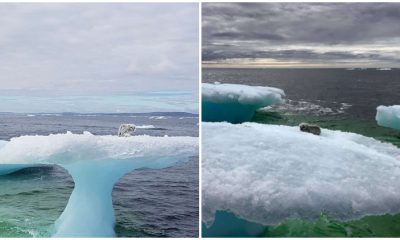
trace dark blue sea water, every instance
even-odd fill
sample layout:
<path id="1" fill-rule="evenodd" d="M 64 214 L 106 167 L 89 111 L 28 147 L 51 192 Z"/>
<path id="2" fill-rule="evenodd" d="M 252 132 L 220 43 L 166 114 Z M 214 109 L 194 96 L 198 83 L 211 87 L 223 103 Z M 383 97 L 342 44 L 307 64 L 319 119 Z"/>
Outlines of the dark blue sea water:
<path id="1" fill-rule="evenodd" d="M 199 212 L 198 185 L 198 155 L 188 161 L 169 168 L 158 170 L 141 169 L 133 171 L 125 176 L 114 186 L 113 195 L 113 205 L 116 217 L 116 232 L 118 237 L 198 237 Z M 63 211 L 74 185 L 72 178 L 63 168 L 56 166 L 47 166 L 25 169 L 8 175 L 0 176 L 0 237 L 50 237 L 50 227 Z M 139 127 L 134 134 L 145 134 L 155 136 L 198 136 L 198 116 L 187 113 L 157 113 L 135 114 L 82 114 L 74 113 L 52 114 L 32 114 L 0 113 L 0 140 L 6 140 L 23 135 L 47 135 L 53 133 L 64 133 L 68 131 L 75 133 L 80 133 L 88 131 L 96 135 L 116 135 L 120 123 L 132 123 Z"/>
<path id="2" fill-rule="evenodd" d="M 344 114 L 348 117 L 361 119 L 374 118 L 376 113 L 376 107 L 379 105 L 392 105 L 400 103 L 400 69 L 393 69 L 389 71 L 385 71 L 374 69 L 358 69 L 354 70 L 340 69 L 203 69 L 202 81 L 207 82 L 236 83 L 257 86 L 265 86 L 276 87 L 284 90 L 286 94 L 286 98 L 293 107 L 291 110 L 303 111 L 313 111 L 310 113 L 322 113 L 332 110 L 334 114 L 344 108 L 346 110 L 338 113 Z"/>

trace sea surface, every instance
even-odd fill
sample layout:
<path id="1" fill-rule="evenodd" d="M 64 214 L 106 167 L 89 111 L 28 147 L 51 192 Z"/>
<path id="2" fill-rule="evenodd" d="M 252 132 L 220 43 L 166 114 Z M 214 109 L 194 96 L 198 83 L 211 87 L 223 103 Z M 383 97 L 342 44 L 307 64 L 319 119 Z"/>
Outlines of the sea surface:
<path id="1" fill-rule="evenodd" d="M 113 205 L 116 217 L 116 223 L 115 230 L 118 237 L 198 237 L 199 206 L 198 185 L 198 155 L 188 161 L 169 168 L 158 170 L 142 169 L 133 171 L 121 178 L 113 190 Z M 0 237 L 47 237 L 51 236 L 52 225 L 64 209 L 74 186 L 74 182 L 66 170 L 60 167 L 52 166 L 29 168 L 7 175 L 0 176 Z M 95 135 L 116 135 L 120 124 L 125 123 L 133 123 L 138 127 L 135 134 L 143 134 L 155 136 L 198 136 L 198 115 L 187 113 L 161 113 L 125 114 L 95 114 L 61 113 L 0 113 L 0 140 L 9 140 L 14 137 L 25 135 L 46 135 L 70 131 L 74 133 L 80 133 L 88 131 Z"/>
<path id="2" fill-rule="evenodd" d="M 294 126 L 298 125 L 302 122 L 314 123 L 324 128 L 349 132 L 353 132 L 391 143 L 400 147 L 400 131 L 379 126 L 375 122 L 376 107 L 380 105 L 400 105 L 400 69 L 385 70 L 371 69 L 224 69 L 203 69 L 202 81 L 211 83 L 215 82 L 244 84 L 255 86 L 267 86 L 280 88 L 284 90 L 286 95 L 284 104 L 259 110 L 252 119 L 253 122 Z M 231 213 L 223 211 L 218 211 L 214 225 L 208 228 L 203 224 L 203 236 L 229 236 L 234 237 L 243 236 L 286 237 L 400 237 L 400 215 L 369 216 L 349 222 L 341 222 L 321 213 L 321 217 L 315 221 L 299 219 L 291 219 L 274 226 L 264 226 L 237 218 Z M 232 231 L 227 230 L 228 221 L 233 226 Z"/>

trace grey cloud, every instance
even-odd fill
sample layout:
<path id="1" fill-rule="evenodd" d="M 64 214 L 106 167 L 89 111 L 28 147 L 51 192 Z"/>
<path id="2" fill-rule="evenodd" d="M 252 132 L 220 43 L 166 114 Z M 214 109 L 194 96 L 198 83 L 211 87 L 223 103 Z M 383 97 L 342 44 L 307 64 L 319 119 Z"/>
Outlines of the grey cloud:
<path id="1" fill-rule="evenodd" d="M 385 52 L 369 51 L 364 47 L 363 52 L 358 51 L 359 46 L 378 44 L 396 47 L 400 44 L 400 3 L 205 3 L 202 10 L 203 16 L 203 60 L 235 58 L 253 58 L 302 59 L 366 59 L 398 62 L 400 57 L 393 56 Z M 301 49 L 301 46 L 310 46 L 331 48 L 322 52 L 317 50 Z M 339 50 L 341 46 L 353 47 L 354 51 Z M 294 45 L 300 49 L 292 50 Z"/>
<path id="2" fill-rule="evenodd" d="M 203 8 L 204 18 L 204 37 L 217 36 L 219 32 L 226 32 L 226 29 L 235 29 L 237 37 L 241 33 L 241 38 L 257 39 L 264 40 L 285 40 L 292 43 L 305 43 L 313 42 L 318 43 L 322 42 L 330 44 L 361 42 L 368 40 L 400 36 L 400 3 L 252 3 L 230 4 L 221 4 L 205 3 Z M 263 34 L 279 36 L 281 37 L 274 39 L 265 39 Z"/>

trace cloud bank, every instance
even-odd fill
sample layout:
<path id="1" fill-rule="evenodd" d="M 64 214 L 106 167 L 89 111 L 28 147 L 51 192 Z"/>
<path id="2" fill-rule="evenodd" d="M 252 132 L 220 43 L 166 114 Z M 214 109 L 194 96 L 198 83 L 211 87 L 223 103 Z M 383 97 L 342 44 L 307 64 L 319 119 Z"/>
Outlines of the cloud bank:
<path id="1" fill-rule="evenodd" d="M 206 65 L 243 66 L 302 67 L 397 67 L 400 62 L 400 3 L 394 3 L 205 3 L 202 10 L 203 18 L 203 47 L 202 59 Z"/>

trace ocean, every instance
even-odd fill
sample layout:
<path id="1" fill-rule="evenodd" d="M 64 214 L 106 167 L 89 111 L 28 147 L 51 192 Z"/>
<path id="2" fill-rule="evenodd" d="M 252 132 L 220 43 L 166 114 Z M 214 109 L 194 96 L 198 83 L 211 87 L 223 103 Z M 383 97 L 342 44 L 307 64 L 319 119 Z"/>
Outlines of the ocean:
<path id="1" fill-rule="evenodd" d="M 371 69 L 203 69 L 202 81 L 210 83 L 214 82 L 243 84 L 247 85 L 276 87 L 284 90 L 286 95 L 284 104 L 270 107 L 257 111 L 251 121 L 256 123 L 296 126 L 303 122 L 316 124 L 324 128 L 356 133 L 390 143 L 400 147 L 400 131 L 379 126 L 375 122 L 376 107 L 380 105 L 400 105 L 400 69 L 385 70 Z M 203 225 L 203 236 L 216 236 L 247 237 L 252 236 L 275 237 L 400 237 L 400 215 L 369 216 L 345 222 L 336 220 L 323 213 L 318 220 L 298 219 L 288 219 L 278 225 L 265 226 L 238 218 L 233 214 L 222 209 L 216 213 L 214 225 L 210 226 Z M 227 230 L 229 221 L 231 230 Z"/>
<path id="2" fill-rule="evenodd" d="M 116 218 L 115 231 L 118 237 L 198 237 L 199 206 L 198 185 L 198 155 L 188 161 L 160 170 L 142 169 L 133 171 L 123 176 L 113 188 L 113 206 Z M 74 181 L 64 168 L 54 165 L 28 168 L 6 175 L 0 176 L 0 237 L 47 237 L 51 236 L 52 225 L 64 210 L 74 186 Z M 187 113 L 174 113 L 155 112 L 157 113 L 119 114 L 42 113 L 0 113 L 0 140 L 8 141 L 12 138 L 25 135 L 46 135 L 65 132 L 80 133 L 87 131 L 95 135 L 116 135 L 120 124 L 125 123 L 134 123 L 137 127 L 134 135 L 169 136 L 191 136 L 198 137 L 198 115 Z"/>

